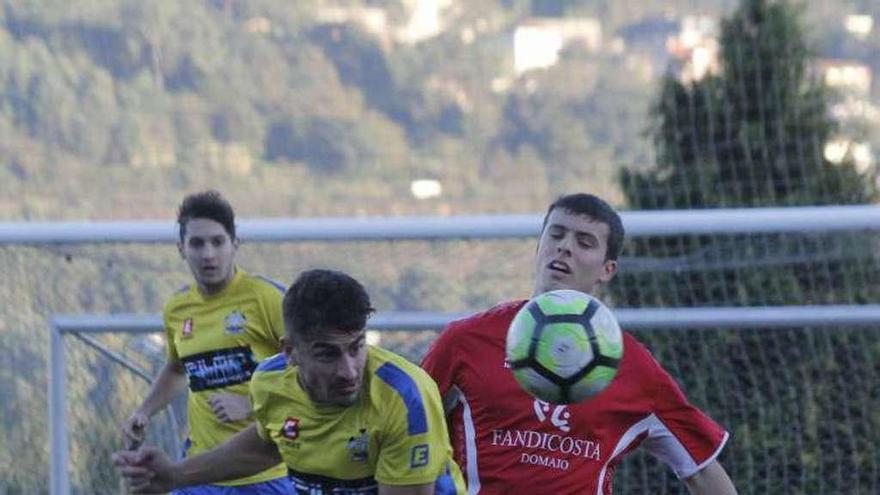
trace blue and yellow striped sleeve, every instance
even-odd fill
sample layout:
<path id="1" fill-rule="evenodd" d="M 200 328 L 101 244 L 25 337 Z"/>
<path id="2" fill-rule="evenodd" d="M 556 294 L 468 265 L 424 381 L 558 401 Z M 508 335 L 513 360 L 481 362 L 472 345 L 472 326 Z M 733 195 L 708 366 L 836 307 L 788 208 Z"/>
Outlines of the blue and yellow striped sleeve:
<path id="1" fill-rule="evenodd" d="M 389 361 L 378 367 L 375 375 L 387 388 L 388 417 L 380 454 L 376 465 L 375 478 L 380 483 L 391 485 L 422 484 L 435 482 L 445 472 L 450 455 L 447 430 L 441 401 L 435 384 L 422 370 L 408 363 Z"/>

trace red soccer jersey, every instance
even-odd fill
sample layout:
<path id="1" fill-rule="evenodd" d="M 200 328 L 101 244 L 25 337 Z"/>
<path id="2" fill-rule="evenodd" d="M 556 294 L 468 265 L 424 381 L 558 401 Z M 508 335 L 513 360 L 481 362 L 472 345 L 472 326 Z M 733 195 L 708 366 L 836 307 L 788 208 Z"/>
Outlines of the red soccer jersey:
<path id="1" fill-rule="evenodd" d="M 592 399 L 577 404 L 557 405 L 537 400 L 520 387 L 505 362 L 505 340 L 508 326 L 525 301 L 502 304 L 485 312 L 452 323 L 440 336 L 426 355 L 422 365 L 437 382 L 448 411 L 454 454 L 467 478 L 469 493 L 494 494 L 521 493 L 588 494 L 611 495 L 613 471 L 626 453 L 641 445 L 667 464 L 681 478 L 689 477 L 716 458 L 729 434 L 702 412 L 690 404 L 677 384 L 643 345 L 628 333 L 624 333 L 624 353 L 617 375 L 608 388 Z"/>

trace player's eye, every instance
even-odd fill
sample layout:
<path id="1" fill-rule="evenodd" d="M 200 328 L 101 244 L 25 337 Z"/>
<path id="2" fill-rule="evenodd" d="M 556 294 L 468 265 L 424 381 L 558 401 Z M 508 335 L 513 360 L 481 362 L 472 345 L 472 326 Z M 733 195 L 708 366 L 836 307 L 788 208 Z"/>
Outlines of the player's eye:
<path id="1" fill-rule="evenodd" d="M 340 352 L 333 350 L 322 350 L 324 351 L 319 351 L 313 354 L 313 355 L 317 360 L 325 362 L 329 362 L 334 360 L 338 358 L 340 354 Z"/>

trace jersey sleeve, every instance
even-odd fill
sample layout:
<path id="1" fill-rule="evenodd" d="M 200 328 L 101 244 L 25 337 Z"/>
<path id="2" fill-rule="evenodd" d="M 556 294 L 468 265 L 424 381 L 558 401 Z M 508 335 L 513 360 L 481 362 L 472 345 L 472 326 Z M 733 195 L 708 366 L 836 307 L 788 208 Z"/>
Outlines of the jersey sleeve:
<path id="1" fill-rule="evenodd" d="M 177 362 L 180 360 L 174 337 L 174 330 L 169 323 L 168 307 L 167 306 L 163 312 L 163 322 L 166 344 L 166 360 L 170 363 Z"/>
<path id="2" fill-rule="evenodd" d="M 393 389 L 398 397 L 390 403 L 376 466 L 375 479 L 380 483 L 391 485 L 426 484 L 435 482 L 445 471 L 450 450 L 444 415 L 436 385 L 425 374 L 414 375 L 391 363 L 385 363 L 376 374 Z"/>
<path id="3" fill-rule="evenodd" d="M 252 405 L 254 422 L 256 426 L 257 433 L 260 438 L 268 442 L 274 442 L 266 425 L 266 398 L 267 394 L 265 392 L 262 377 L 258 371 L 252 378 L 249 385 L 249 390 L 250 400 Z"/>
<path id="4" fill-rule="evenodd" d="M 650 429 L 644 446 L 651 454 L 665 463 L 682 479 L 688 478 L 699 471 L 717 457 L 727 440 L 729 434 L 705 413 L 690 403 L 681 388 L 650 354 L 649 357 L 652 369 L 646 371 L 652 376 L 654 408 L 656 420 Z"/>

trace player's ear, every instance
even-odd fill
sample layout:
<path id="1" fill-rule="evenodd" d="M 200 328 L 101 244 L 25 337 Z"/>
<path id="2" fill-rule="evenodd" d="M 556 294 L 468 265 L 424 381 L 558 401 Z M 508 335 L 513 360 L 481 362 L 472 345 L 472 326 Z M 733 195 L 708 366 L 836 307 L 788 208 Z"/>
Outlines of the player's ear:
<path id="1" fill-rule="evenodd" d="M 600 278 L 601 283 L 606 283 L 612 280 L 616 274 L 618 267 L 618 262 L 615 260 L 606 260 L 604 263 L 602 276 Z"/>
<path id="2" fill-rule="evenodd" d="M 185 259 L 184 247 L 183 242 L 179 240 L 176 244 L 177 246 L 178 251 L 182 259 Z"/>
<path id="3" fill-rule="evenodd" d="M 281 338 L 280 343 L 281 349 L 287 359 L 288 364 L 292 366 L 296 364 L 295 351 L 289 335 L 286 334 Z"/>

